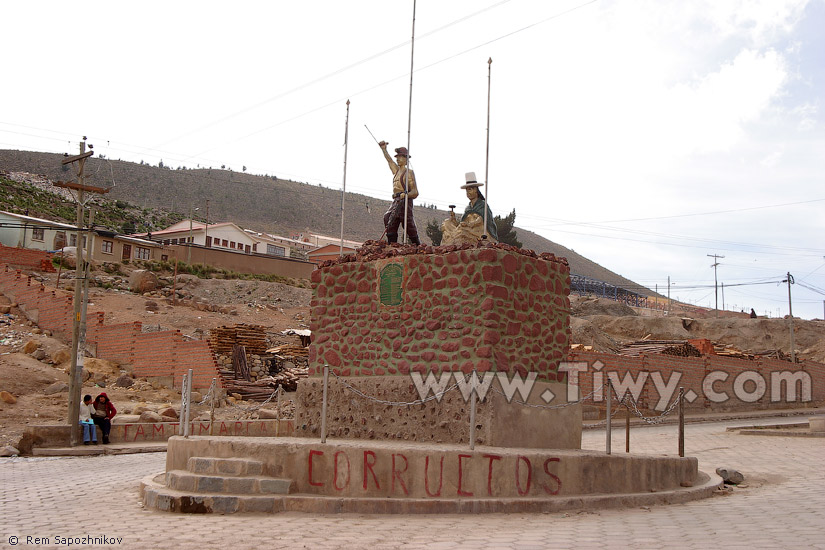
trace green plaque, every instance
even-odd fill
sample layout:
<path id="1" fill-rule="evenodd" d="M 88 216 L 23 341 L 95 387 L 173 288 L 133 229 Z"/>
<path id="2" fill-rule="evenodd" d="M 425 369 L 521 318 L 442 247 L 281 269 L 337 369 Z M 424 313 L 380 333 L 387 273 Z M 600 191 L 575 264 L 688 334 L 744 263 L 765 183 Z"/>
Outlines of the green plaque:
<path id="1" fill-rule="evenodd" d="M 401 265 L 397 263 L 390 263 L 383 268 L 380 273 L 380 283 L 379 287 L 380 303 L 386 306 L 393 306 L 400 305 L 402 301 L 403 283 L 403 270 Z"/>

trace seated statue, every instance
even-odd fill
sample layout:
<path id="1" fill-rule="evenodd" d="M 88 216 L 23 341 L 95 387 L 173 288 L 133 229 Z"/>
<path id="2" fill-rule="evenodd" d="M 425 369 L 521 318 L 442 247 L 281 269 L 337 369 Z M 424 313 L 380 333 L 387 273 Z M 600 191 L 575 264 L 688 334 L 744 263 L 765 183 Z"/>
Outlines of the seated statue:
<path id="1" fill-rule="evenodd" d="M 441 244 L 445 245 L 456 244 L 475 244 L 483 239 L 484 233 L 484 215 L 486 209 L 487 217 L 487 223 L 486 240 L 490 242 L 498 242 L 497 231 L 492 213 L 480 189 L 482 184 L 477 182 L 474 171 L 465 174 L 466 184 L 460 187 L 465 190 L 470 202 L 460 220 L 456 218 L 455 213 L 451 211 L 451 217 L 443 222 L 441 229 L 443 234 Z"/>

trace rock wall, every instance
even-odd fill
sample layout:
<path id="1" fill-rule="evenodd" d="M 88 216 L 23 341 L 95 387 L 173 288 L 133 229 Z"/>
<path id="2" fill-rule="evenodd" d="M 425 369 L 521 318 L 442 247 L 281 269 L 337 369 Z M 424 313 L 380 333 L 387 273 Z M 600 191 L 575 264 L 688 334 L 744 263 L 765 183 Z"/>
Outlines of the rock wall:
<path id="1" fill-rule="evenodd" d="M 313 342 L 310 351 L 310 374 L 318 374 L 326 363 L 340 376 L 389 375 L 450 371 L 500 371 L 538 374 L 539 379 L 550 382 L 563 381 L 565 374 L 558 371 L 558 365 L 565 357 L 570 342 L 569 303 L 570 276 L 566 261 L 549 254 L 538 255 L 505 245 L 434 247 L 390 247 L 384 244 L 384 249 L 360 254 L 355 260 L 323 265 L 313 272 L 312 324 Z"/>

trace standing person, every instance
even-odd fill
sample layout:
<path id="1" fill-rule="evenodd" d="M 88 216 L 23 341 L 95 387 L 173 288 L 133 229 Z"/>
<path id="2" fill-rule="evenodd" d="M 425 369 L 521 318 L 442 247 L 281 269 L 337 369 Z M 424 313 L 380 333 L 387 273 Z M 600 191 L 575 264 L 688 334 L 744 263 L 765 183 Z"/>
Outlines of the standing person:
<path id="1" fill-rule="evenodd" d="M 92 419 L 92 414 L 95 409 L 92 403 L 92 395 L 87 395 L 83 397 L 83 402 L 80 406 L 79 411 L 79 421 L 83 429 L 83 437 L 84 445 L 89 445 L 90 442 L 96 445 L 98 444 L 96 434 L 96 426 Z"/>
<path id="2" fill-rule="evenodd" d="M 407 235 L 412 244 L 419 245 L 420 241 L 413 217 L 413 200 L 419 196 L 413 171 L 407 168 L 409 155 L 406 147 L 400 147 L 395 149 L 396 162 L 392 159 L 387 151 L 388 142 L 382 141 L 378 143 L 393 174 L 393 203 L 383 217 L 388 243 L 398 242 L 398 227 L 404 224 L 405 212 L 404 208 L 406 202 L 407 212 L 407 224 L 406 228 Z"/>
<path id="3" fill-rule="evenodd" d="M 101 393 L 96 398 L 93 404 L 94 409 L 93 416 L 94 423 L 101 428 L 103 439 L 103 444 L 109 444 L 109 435 L 111 428 L 111 420 L 116 414 L 116 409 L 109 399 L 106 393 Z"/>

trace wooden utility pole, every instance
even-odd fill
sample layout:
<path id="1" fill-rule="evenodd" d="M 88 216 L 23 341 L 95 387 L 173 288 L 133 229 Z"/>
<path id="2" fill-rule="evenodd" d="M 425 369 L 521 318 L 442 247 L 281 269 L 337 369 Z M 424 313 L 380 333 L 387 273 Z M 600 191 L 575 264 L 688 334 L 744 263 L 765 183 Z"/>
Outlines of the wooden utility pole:
<path id="1" fill-rule="evenodd" d="M 712 255 L 706 255 L 715 259 L 715 263 L 710 266 L 714 268 L 714 274 L 715 286 L 714 284 L 715 292 L 715 312 L 717 319 L 719 315 L 718 300 L 718 290 L 717 267 L 719 265 L 718 259 L 726 257 L 715 254 Z"/>
<path id="2" fill-rule="evenodd" d="M 78 430 L 74 428 L 78 425 L 86 329 L 85 325 L 88 290 L 89 263 L 84 258 L 82 236 L 87 232 L 84 228 L 86 193 L 106 194 L 109 189 L 84 185 L 84 170 L 86 158 L 93 156 L 92 145 L 87 152 L 85 135 L 80 144 L 80 155 L 67 156 L 62 160 L 63 165 L 78 162 L 77 182 L 54 182 L 55 186 L 77 191 L 77 213 L 76 262 L 72 343 L 67 422 L 73 429 L 70 430 L 72 447 L 79 444 Z M 88 256 L 92 251 L 92 234 L 93 212 L 89 214 L 89 228 L 86 245 Z"/>
<path id="3" fill-rule="evenodd" d="M 792 310 L 791 285 L 795 283 L 793 276 L 788 272 L 786 280 L 782 282 L 787 282 L 788 286 L 789 314 L 790 339 L 791 357 L 794 364 L 796 363 L 794 336 L 793 314 Z"/>

